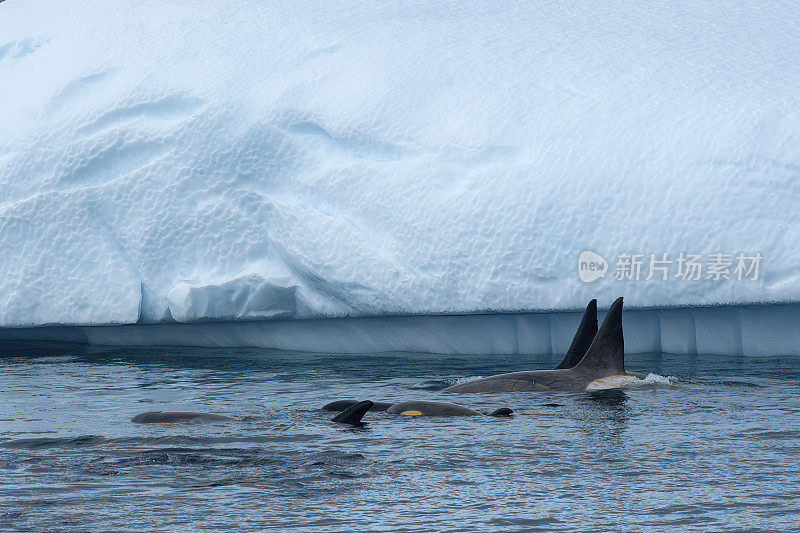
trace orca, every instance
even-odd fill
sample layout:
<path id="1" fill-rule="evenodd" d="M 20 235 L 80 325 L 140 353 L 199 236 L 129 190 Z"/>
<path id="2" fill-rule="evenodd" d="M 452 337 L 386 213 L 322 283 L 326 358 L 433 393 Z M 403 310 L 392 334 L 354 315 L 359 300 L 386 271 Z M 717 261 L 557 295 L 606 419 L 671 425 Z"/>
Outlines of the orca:
<path id="1" fill-rule="evenodd" d="M 583 315 L 579 326 L 575 334 L 568 350 L 561 362 L 554 369 L 564 369 L 571 368 L 578 364 L 587 352 L 598 331 L 597 314 L 597 299 L 592 299 L 588 304 Z"/>
<path id="2" fill-rule="evenodd" d="M 397 403 L 379 402 L 374 402 L 370 411 L 384 411 L 388 414 L 410 416 L 483 416 L 483 413 L 451 403 L 428 401 L 410 401 Z M 350 408 L 360 403 L 353 400 L 339 400 L 325 405 L 322 409 L 330 411 L 339 411 Z M 487 414 L 494 417 L 509 416 L 514 412 L 508 408 L 501 408 Z"/>
<path id="3" fill-rule="evenodd" d="M 598 331 L 597 312 L 597 299 L 592 299 L 588 304 L 576 333 L 566 354 L 560 363 L 554 369 L 568 369 L 574 367 L 580 362 L 587 352 Z M 626 375 L 640 379 L 644 379 L 647 375 L 627 370 Z M 618 380 L 610 380 L 606 385 L 614 386 Z"/>
<path id="4" fill-rule="evenodd" d="M 322 407 L 322 410 L 329 411 L 341 412 L 358 403 L 360 403 L 356 400 L 338 400 L 329 403 Z M 369 411 L 376 412 L 385 411 L 394 404 L 390 403 L 384 402 L 373 402 L 373 404 Z"/>
<path id="5" fill-rule="evenodd" d="M 450 393 L 482 393 L 528 391 L 582 391 L 619 386 L 629 382 L 638 381 L 638 377 L 627 373 L 624 367 L 624 344 L 622 318 L 623 298 L 621 297 L 614 301 L 597 333 L 594 337 L 585 354 L 578 363 L 569 368 L 558 368 L 551 370 L 525 371 L 497 375 L 448 387 L 443 391 Z M 579 334 L 583 328 L 581 323 Z"/>
<path id="6" fill-rule="evenodd" d="M 208 413 L 190 412 L 167 412 L 156 411 L 139 414 L 133 417 L 130 422 L 137 423 L 176 423 L 199 422 L 220 422 L 253 420 L 253 417 L 247 417 L 243 419 L 238 419 L 221 415 Z M 358 426 L 362 426 L 361 418 L 373 407 L 373 402 L 369 401 L 363 401 L 350 404 L 331 420 L 334 422 L 348 424 Z"/>
<path id="7" fill-rule="evenodd" d="M 432 402 L 404 402 L 395 404 L 387 402 L 374 402 L 373 407 L 369 410 L 375 412 L 387 411 L 391 414 L 415 413 L 414 416 L 470 416 L 481 415 L 482 413 L 450 403 Z M 592 299 L 588 304 L 577 331 L 565 356 L 556 369 L 573 367 L 582 359 L 592 342 L 598 330 L 597 321 L 597 299 Z M 342 411 L 358 403 L 356 400 L 338 400 L 329 403 L 322 407 L 322 410 L 331 411 Z M 490 416 L 505 416 L 512 413 L 512 409 L 502 408 L 493 412 Z M 494 414 L 500 412 L 504 414 Z"/>
<path id="8" fill-rule="evenodd" d="M 148 412 L 137 415 L 132 418 L 130 422 L 139 423 L 174 423 L 197 422 L 202 422 L 231 421 L 235 419 L 221 415 L 207 413 L 189 412 L 169 412 L 155 411 L 153 412 Z"/>
<path id="9" fill-rule="evenodd" d="M 358 426 L 363 426 L 362 418 L 375 404 L 371 401 L 367 400 L 358 402 L 343 411 L 331 419 L 333 422 L 342 423 Z"/>
<path id="10" fill-rule="evenodd" d="M 385 411 L 389 414 L 409 416 L 434 416 L 438 417 L 455 416 L 482 416 L 483 413 L 461 406 L 455 404 L 442 402 L 424 401 L 411 401 L 394 404 Z M 496 417 L 509 416 L 514 412 L 508 408 L 501 408 L 487 414 Z"/>

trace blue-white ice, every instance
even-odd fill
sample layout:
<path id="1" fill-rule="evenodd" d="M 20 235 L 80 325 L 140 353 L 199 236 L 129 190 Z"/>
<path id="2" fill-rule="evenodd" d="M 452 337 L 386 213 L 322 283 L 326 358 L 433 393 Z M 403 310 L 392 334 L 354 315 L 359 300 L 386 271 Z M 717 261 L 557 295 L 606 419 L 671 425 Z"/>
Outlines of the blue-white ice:
<path id="1" fill-rule="evenodd" d="M 0 4 L 0 326 L 316 317 L 507 310 L 579 309 L 593 296 L 606 305 L 622 293 L 632 308 L 800 301 L 800 4 L 731 1 L 621 4 L 545 2 L 72 2 L 9 0 Z M 755 281 L 616 281 L 611 274 L 588 285 L 576 273 L 577 256 L 587 248 L 611 259 L 622 253 L 762 253 L 761 277 Z"/>

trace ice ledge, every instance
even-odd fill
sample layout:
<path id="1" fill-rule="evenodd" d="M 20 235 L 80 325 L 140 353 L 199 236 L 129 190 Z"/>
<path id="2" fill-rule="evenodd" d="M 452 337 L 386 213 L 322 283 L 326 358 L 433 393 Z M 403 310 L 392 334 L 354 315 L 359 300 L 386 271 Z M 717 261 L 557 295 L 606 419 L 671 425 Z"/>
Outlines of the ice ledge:
<path id="1" fill-rule="evenodd" d="M 564 353 L 580 320 L 580 313 L 517 313 L 509 314 L 410 316 L 233 322 L 146 324 L 110 326 L 64 326 L 0 329 L 0 340 L 48 340 L 115 346 L 168 345 L 176 346 L 259 347 L 297 351 L 337 353 L 402 352 L 424 352 L 448 354 L 537 354 Z M 626 351 L 630 353 L 655 352 L 682 354 L 708 354 L 753 356 L 800 355 L 800 304 L 758 306 L 638 310 L 626 311 L 624 318 Z"/>

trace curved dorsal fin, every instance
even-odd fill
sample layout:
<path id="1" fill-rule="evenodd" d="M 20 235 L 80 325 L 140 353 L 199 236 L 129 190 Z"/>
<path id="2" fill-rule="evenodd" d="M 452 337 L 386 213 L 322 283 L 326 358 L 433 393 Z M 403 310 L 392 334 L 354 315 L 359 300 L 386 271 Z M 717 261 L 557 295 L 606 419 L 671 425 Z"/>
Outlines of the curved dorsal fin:
<path id="1" fill-rule="evenodd" d="M 370 409 L 373 405 L 372 401 L 367 400 L 356 403 L 337 415 L 331 420 L 335 422 L 356 425 L 360 425 L 363 417 Z"/>
<path id="2" fill-rule="evenodd" d="M 574 368 L 588 372 L 599 377 L 622 374 L 626 373 L 624 366 L 624 342 L 622 322 L 623 297 L 619 297 L 611 306 L 598 332 L 583 358 Z"/>
<path id="3" fill-rule="evenodd" d="M 565 356 L 559 365 L 554 368 L 558 369 L 566 369 L 571 368 L 578 364 L 584 356 L 598 331 L 597 320 L 597 299 L 592 299 L 587 306 L 581 321 L 570 346 Z"/>
<path id="4" fill-rule="evenodd" d="M 341 412 L 359 403 L 357 400 L 339 400 L 328 403 L 320 409 L 327 411 L 334 411 Z M 373 402 L 373 405 L 370 410 L 374 412 L 379 411 L 385 411 L 394 404 L 393 403 L 385 402 Z"/>

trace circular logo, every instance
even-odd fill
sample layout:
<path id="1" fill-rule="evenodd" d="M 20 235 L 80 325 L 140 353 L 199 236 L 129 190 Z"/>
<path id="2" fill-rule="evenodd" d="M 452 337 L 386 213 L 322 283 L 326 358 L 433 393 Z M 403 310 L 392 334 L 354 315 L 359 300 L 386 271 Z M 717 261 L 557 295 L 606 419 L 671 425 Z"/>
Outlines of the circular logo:
<path id="1" fill-rule="evenodd" d="M 586 250 L 579 255 L 578 262 L 578 273 L 581 281 L 588 283 L 592 282 L 604 277 L 608 269 L 608 263 L 602 256 L 594 252 Z"/>

